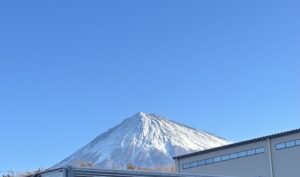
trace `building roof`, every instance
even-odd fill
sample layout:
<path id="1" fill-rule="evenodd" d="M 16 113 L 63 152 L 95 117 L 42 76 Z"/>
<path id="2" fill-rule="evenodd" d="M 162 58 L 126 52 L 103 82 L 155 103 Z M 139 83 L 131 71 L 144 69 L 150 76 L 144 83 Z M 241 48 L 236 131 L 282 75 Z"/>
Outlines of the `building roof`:
<path id="1" fill-rule="evenodd" d="M 288 135 L 296 133 L 300 133 L 300 128 L 292 130 L 291 130 L 274 134 L 269 135 L 256 138 L 239 142 L 226 145 L 217 147 L 204 150 L 191 153 L 178 156 L 173 157 L 173 159 L 180 159 L 196 155 L 204 154 L 206 153 L 220 150 L 234 147 L 242 145 L 249 144 L 255 142 L 263 141 L 264 140 L 274 138 Z"/>
<path id="2" fill-rule="evenodd" d="M 210 175 L 195 174 L 189 173 L 174 173 L 176 172 L 169 173 L 165 172 L 149 171 L 127 170 L 111 169 L 89 168 L 75 167 L 67 166 L 69 167 L 64 167 L 53 169 L 48 169 L 44 171 L 35 173 L 26 177 L 47 177 L 50 171 L 51 176 L 75 177 L 96 177 L 94 176 L 103 177 L 155 177 L 228 177 L 230 176 Z M 64 175 L 59 175 L 59 174 L 63 174 Z M 47 175 L 42 175 L 45 174 Z"/>

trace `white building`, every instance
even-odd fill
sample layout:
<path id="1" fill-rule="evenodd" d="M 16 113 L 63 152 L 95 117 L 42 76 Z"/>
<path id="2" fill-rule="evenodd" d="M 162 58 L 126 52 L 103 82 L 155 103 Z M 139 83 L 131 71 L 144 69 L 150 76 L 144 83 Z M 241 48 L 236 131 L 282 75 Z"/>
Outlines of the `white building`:
<path id="1" fill-rule="evenodd" d="M 300 129 L 296 129 L 289 131 L 244 141 L 223 146 L 180 156 L 174 157 L 177 172 L 182 173 L 193 173 L 206 174 L 221 175 L 245 177 L 300 177 Z"/>

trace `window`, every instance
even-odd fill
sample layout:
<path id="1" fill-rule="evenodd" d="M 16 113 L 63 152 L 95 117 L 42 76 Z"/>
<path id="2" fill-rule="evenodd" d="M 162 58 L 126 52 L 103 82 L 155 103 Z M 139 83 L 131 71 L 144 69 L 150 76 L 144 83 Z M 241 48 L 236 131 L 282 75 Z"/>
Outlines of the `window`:
<path id="1" fill-rule="evenodd" d="M 183 165 L 183 169 L 191 168 L 190 167 L 190 163 L 184 163 Z"/>
<path id="2" fill-rule="evenodd" d="M 247 156 L 254 155 L 255 154 L 255 150 L 253 149 L 247 151 Z"/>
<path id="3" fill-rule="evenodd" d="M 245 157 L 247 155 L 246 151 L 241 151 L 243 152 L 239 152 L 238 155 L 240 157 Z"/>
<path id="4" fill-rule="evenodd" d="M 188 163 L 184 163 L 182 166 L 183 169 L 191 168 L 195 167 L 200 166 L 211 164 L 224 161 L 230 160 L 238 158 L 245 157 L 257 154 L 263 153 L 265 152 L 265 148 L 263 147 L 259 147 L 261 148 L 250 149 L 246 151 L 242 151 L 229 154 L 226 154 L 221 156 L 217 156 L 210 158 L 204 159 L 197 161 L 190 162 Z M 298 143 L 300 144 L 300 139 Z M 295 143 L 296 145 L 296 141 L 294 141 Z"/>
<path id="5" fill-rule="evenodd" d="M 238 153 L 234 153 L 230 154 L 230 159 L 233 159 L 238 158 Z"/>
<path id="6" fill-rule="evenodd" d="M 288 141 L 290 142 L 286 142 L 286 148 L 295 146 L 296 145 L 296 141 Z"/>
<path id="7" fill-rule="evenodd" d="M 222 160 L 221 156 L 216 157 L 214 158 L 214 162 L 218 162 Z"/>
<path id="8" fill-rule="evenodd" d="M 292 147 L 296 146 L 300 146 L 300 139 L 296 139 L 298 140 L 289 141 L 276 144 L 276 150 L 279 150 Z"/>
<path id="9" fill-rule="evenodd" d="M 296 146 L 299 146 L 300 144 L 300 140 L 296 140 Z"/>
<path id="10" fill-rule="evenodd" d="M 196 167 L 197 166 L 197 162 L 191 162 L 191 166 L 190 164 L 191 167 Z"/>
<path id="11" fill-rule="evenodd" d="M 211 159 L 207 159 L 205 160 L 206 164 L 210 164 L 214 162 L 212 158 Z"/>
<path id="12" fill-rule="evenodd" d="M 225 160 L 229 160 L 229 155 L 224 155 L 220 158 L 224 161 Z"/>
<path id="13" fill-rule="evenodd" d="M 276 147 L 277 150 L 280 149 L 286 148 L 285 143 L 279 143 L 281 144 L 277 144 Z"/>
<path id="14" fill-rule="evenodd" d="M 265 149 L 263 148 L 259 148 L 255 149 L 255 153 L 257 154 L 266 152 L 265 151 Z"/>
<path id="15" fill-rule="evenodd" d="M 199 161 L 198 162 L 199 167 L 200 166 L 205 165 L 205 160 L 201 160 Z"/>

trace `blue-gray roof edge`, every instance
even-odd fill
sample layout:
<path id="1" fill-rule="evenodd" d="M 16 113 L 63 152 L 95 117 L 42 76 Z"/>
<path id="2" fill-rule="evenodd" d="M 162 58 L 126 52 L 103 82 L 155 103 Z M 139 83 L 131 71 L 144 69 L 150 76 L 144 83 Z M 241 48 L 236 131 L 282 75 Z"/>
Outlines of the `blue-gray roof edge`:
<path id="1" fill-rule="evenodd" d="M 249 144 L 255 142 L 263 141 L 264 140 L 279 137 L 288 135 L 300 132 L 300 128 L 296 129 L 295 129 L 287 131 L 274 134 L 269 135 L 256 138 L 248 140 L 242 141 L 239 142 L 226 145 L 217 147 L 204 150 L 191 153 L 186 154 L 173 157 L 173 159 L 180 159 L 193 156 L 195 155 L 199 155 L 211 152 L 225 149 L 242 145 Z"/>

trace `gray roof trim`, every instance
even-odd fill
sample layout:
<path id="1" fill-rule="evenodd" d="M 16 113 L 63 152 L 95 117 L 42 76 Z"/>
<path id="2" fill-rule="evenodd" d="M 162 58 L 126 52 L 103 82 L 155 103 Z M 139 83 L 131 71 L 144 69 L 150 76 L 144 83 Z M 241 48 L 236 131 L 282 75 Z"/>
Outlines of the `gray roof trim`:
<path id="1" fill-rule="evenodd" d="M 191 153 L 178 156 L 173 157 L 173 159 L 180 159 L 196 155 L 198 155 L 211 152 L 220 150 L 225 149 L 242 145 L 249 144 L 255 142 L 257 142 L 272 138 L 274 138 L 288 135 L 296 133 L 300 133 L 300 128 L 292 130 L 283 132 L 282 132 L 270 135 L 260 137 L 252 139 L 239 142 L 226 145 L 217 147 L 204 150 Z"/>
<path id="2" fill-rule="evenodd" d="M 175 172 L 169 173 L 163 172 L 147 171 L 127 170 L 106 169 L 94 168 L 82 168 L 67 166 L 69 167 L 65 167 L 54 169 L 48 169 L 44 171 L 35 173 L 35 174 L 27 176 L 28 177 L 41 177 L 41 175 L 50 172 L 58 171 L 61 172 L 65 171 L 67 173 L 63 176 L 66 177 L 99 177 L 101 176 L 106 177 L 110 176 L 119 177 L 230 177 L 228 176 L 212 175 L 185 173 L 173 173 Z"/>

